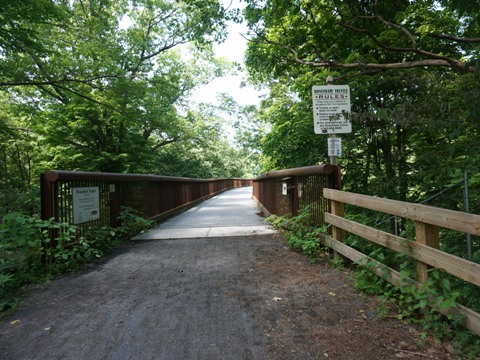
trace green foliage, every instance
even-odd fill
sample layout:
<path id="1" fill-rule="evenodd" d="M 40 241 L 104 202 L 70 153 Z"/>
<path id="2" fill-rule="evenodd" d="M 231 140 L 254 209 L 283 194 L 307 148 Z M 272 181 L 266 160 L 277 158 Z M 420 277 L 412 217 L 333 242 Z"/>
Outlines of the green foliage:
<path id="1" fill-rule="evenodd" d="M 398 309 L 397 313 L 398 318 L 402 319 L 406 318 L 416 320 L 416 316 L 420 317 L 421 322 L 426 330 L 431 330 L 438 336 L 444 336 L 446 323 L 443 322 L 443 316 L 438 311 L 431 307 L 427 307 L 427 304 L 432 304 L 442 310 L 452 309 L 456 307 L 456 302 L 460 294 L 458 291 L 452 291 L 450 283 L 447 279 L 443 278 L 438 270 L 429 271 L 429 279 L 419 288 L 413 284 L 410 285 L 403 285 L 399 290 L 395 289 L 390 292 L 385 294 L 385 299 L 392 301 Z M 400 270 L 400 282 L 407 284 L 414 274 L 409 270 Z M 449 318 L 455 322 L 460 323 L 462 319 Z"/>
<path id="2" fill-rule="evenodd" d="M 455 329 L 455 336 L 453 340 L 453 345 L 455 349 L 458 349 L 458 352 L 462 359 L 478 359 L 478 355 L 480 352 L 480 340 L 477 335 L 470 332 L 466 332 L 463 328 Z"/>
<path id="3" fill-rule="evenodd" d="M 408 1 L 360 2 L 353 0 L 339 2 L 331 0 L 321 1 L 307 0 L 303 1 L 275 0 L 258 1 L 250 0 L 247 4 L 244 14 L 249 26 L 253 40 L 249 45 L 247 53 L 247 64 L 256 80 L 272 82 L 273 78 L 286 77 L 293 73 L 295 78 L 297 71 L 313 71 L 324 68 L 332 68 L 350 76 L 361 74 L 378 73 L 387 70 L 402 68 L 431 67 L 433 72 L 440 66 L 458 71 L 465 71 L 467 62 L 465 58 L 469 56 L 478 57 L 479 48 L 477 36 L 479 28 L 476 6 L 462 6 L 465 12 L 451 11 L 457 1 L 442 1 L 443 8 L 435 1 Z M 441 57 L 451 63 L 439 64 L 436 60 Z"/>
<path id="4" fill-rule="evenodd" d="M 153 226 L 153 222 L 144 218 L 138 214 L 139 213 L 132 208 L 123 206 L 117 220 L 121 221 L 120 222 L 120 226 L 114 230 L 118 237 L 123 240 L 131 238 L 140 233 L 152 227 Z"/>
<path id="5" fill-rule="evenodd" d="M 51 247 L 47 246 L 51 239 L 46 240 L 47 244 L 46 249 L 46 259 L 48 262 L 48 268 L 44 269 L 50 274 L 62 273 L 66 271 L 72 270 L 96 257 L 101 257 L 103 252 L 93 246 L 95 241 L 89 238 L 81 237 L 77 240 L 76 234 L 77 230 L 75 226 L 69 226 L 65 224 L 60 224 L 60 235 L 55 238 Z"/>
<path id="6" fill-rule="evenodd" d="M 345 262 L 343 257 L 342 256 L 334 255 L 330 261 L 333 267 L 338 268 L 342 268 L 345 266 Z"/>
<path id="7" fill-rule="evenodd" d="M 240 176 L 251 173 L 251 164 L 241 160 L 248 157 L 248 151 L 241 152 L 222 139 L 223 132 L 204 132 L 205 127 L 216 127 L 219 121 L 195 112 L 187 100 L 194 89 L 232 71 L 234 65 L 224 60 L 214 58 L 211 43 L 225 39 L 225 9 L 215 0 L 190 1 L 139 0 L 68 2 L 22 0 L 18 2 L 7 0 L 0 5 L 0 17 L 6 25 L 0 31 L 0 148 L 0 188 L 3 193 L 22 193 L 27 188 L 36 185 L 39 173 L 52 169 L 115 172 L 145 173 L 207 177 L 216 176 L 215 169 Z M 7 210 L 35 212 L 39 209 L 30 209 L 1 204 Z"/>
<path id="8" fill-rule="evenodd" d="M 262 138 L 262 172 L 273 170 L 310 165 L 320 163 L 324 163 L 327 158 L 326 141 L 313 133 L 313 122 L 307 114 L 312 112 L 311 97 L 298 99 L 298 95 L 282 84 L 272 86 L 269 98 L 263 101 L 257 116 L 260 121 L 271 125 L 271 130 Z M 313 80 L 309 79 L 307 84 L 311 84 Z"/>
<path id="9" fill-rule="evenodd" d="M 40 54 L 45 54 L 47 50 L 42 43 L 37 28 L 44 23 L 55 21 L 63 20 L 65 15 L 63 7 L 51 0 L 3 0 L 0 4 L 0 23 L 2 23 L 0 30 L 0 48 L 2 52 L 17 51 L 24 51 L 27 49 L 35 50 Z"/>
<path id="10" fill-rule="evenodd" d="M 119 217 L 120 226 L 116 228 L 104 227 L 97 229 L 92 229 L 80 236 L 79 229 L 75 226 L 57 222 L 53 218 L 48 220 L 42 220 L 35 217 L 13 212 L 5 214 L 0 225 L 0 306 L 6 309 L 17 301 L 11 297 L 15 290 L 26 284 L 37 282 L 65 272 L 74 270 L 93 259 L 100 257 L 107 251 L 140 232 L 150 227 L 152 223 L 138 215 L 133 209 L 124 206 Z"/>
<path id="11" fill-rule="evenodd" d="M 383 302 L 383 307 L 379 312 L 385 315 L 393 310 L 397 318 L 401 320 L 415 323 L 422 327 L 425 332 L 433 333 L 436 337 L 454 342 L 457 353 L 462 356 L 469 359 L 480 350 L 480 342 L 477 336 L 465 329 L 464 324 L 465 319 L 455 312 L 458 303 L 461 303 L 465 292 L 465 287 L 459 285 L 459 280 L 438 269 L 429 270 L 429 279 L 419 287 L 412 281 L 417 275 L 412 260 L 401 262 L 399 272 L 401 285 L 398 289 L 387 281 L 389 274 L 385 268 L 384 279 L 374 274 L 371 269 L 381 264 L 390 266 L 388 260 L 382 253 L 382 249 L 375 249 L 370 255 L 371 260 L 360 263 L 355 275 L 355 286 L 360 290 L 369 294 L 380 296 Z M 448 316 L 443 315 L 439 310 L 444 310 L 448 312 Z M 477 293 L 471 295 L 476 296 L 479 288 L 471 287 L 476 289 Z"/>
<path id="12" fill-rule="evenodd" d="M 43 220 L 18 213 L 7 213 L 3 218 L 0 227 L 0 247 L 1 255 L 0 262 L 4 271 L 8 272 L 4 275 L 11 275 L 10 271 L 17 271 L 26 272 L 30 269 L 34 270 L 38 269 L 38 265 L 41 261 L 43 246 L 49 235 L 49 230 L 59 228 L 62 224 L 57 224 L 52 220 Z"/>
<path id="13" fill-rule="evenodd" d="M 201 178 L 244 177 L 252 174 L 255 160 L 250 157 L 250 150 L 244 147 L 238 147 L 231 144 L 227 138 L 220 108 L 204 104 L 197 109 L 191 109 L 187 115 L 187 119 L 190 124 L 190 132 L 186 138 L 175 143 L 169 144 L 161 148 L 156 155 L 155 164 L 156 171 L 164 175 L 168 175 Z"/>
<path id="14" fill-rule="evenodd" d="M 325 137 L 313 134 L 311 91 L 312 85 L 324 84 L 328 74 L 336 81 L 350 85 L 352 97 L 352 113 L 353 133 L 342 135 L 343 156 L 338 159 L 344 173 L 343 184 L 344 190 L 406 201 L 418 202 L 456 181 L 464 170 L 474 173 L 479 166 L 480 145 L 477 141 L 480 87 L 478 74 L 427 68 L 400 69 L 392 71 L 365 71 L 361 69 L 335 67 L 341 63 L 374 64 L 405 63 L 419 59 L 419 54 L 392 50 L 411 48 L 412 41 L 424 49 L 457 59 L 465 64 L 478 58 L 480 50 L 478 41 L 468 43 L 438 38 L 438 33 L 476 38 L 474 30 L 479 27 L 474 6 L 465 5 L 462 12 L 452 11 L 454 1 L 443 1 L 441 10 L 435 2 L 385 2 L 376 4 L 365 2 L 360 5 L 355 1 L 333 2 L 269 0 L 265 2 L 249 1 L 244 13 L 255 40 L 250 42 L 247 52 L 247 66 L 253 81 L 270 89 L 270 96 L 262 102 L 259 115 L 272 129 L 262 140 L 263 169 L 268 170 L 314 164 L 327 161 Z M 402 26 L 396 27 L 378 21 L 380 18 Z M 330 64 L 328 70 L 317 63 Z M 472 193 L 472 199 L 478 199 L 479 193 Z M 409 32 L 413 35 L 411 39 L 404 35 Z"/>
<path id="15" fill-rule="evenodd" d="M 374 264 L 365 263 L 361 263 L 355 273 L 354 280 L 354 284 L 356 288 L 370 295 L 382 295 L 392 287 L 390 283 L 370 271 L 370 267 Z"/>
<path id="16" fill-rule="evenodd" d="M 312 225 L 311 226 L 309 210 L 307 206 L 299 211 L 297 215 L 292 217 L 291 215 L 279 216 L 271 215 L 265 220 L 270 222 L 273 226 L 284 231 L 287 239 L 288 245 L 294 249 L 299 251 L 313 259 L 320 257 L 323 248 L 320 242 L 319 236 L 327 231 L 327 226 L 319 228 Z"/>

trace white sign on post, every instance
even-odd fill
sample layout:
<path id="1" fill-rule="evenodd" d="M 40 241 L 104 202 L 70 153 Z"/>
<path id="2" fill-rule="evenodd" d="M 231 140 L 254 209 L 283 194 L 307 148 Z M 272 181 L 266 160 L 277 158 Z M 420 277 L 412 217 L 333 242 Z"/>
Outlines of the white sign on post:
<path id="1" fill-rule="evenodd" d="M 328 156 L 342 156 L 341 138 L 333 137 L 329 138 L 328 139 Z"/>
<path id="2" fill-rule="evenodd" d="M 73 223 L 78 224 L 83 223 L 89 221 L 100 219 L 99 198 L 99 187 L 80 187 L 78 188 L 73 188 Z"/>
<path id="3" fill-rule="evenodd" d="M 352 132 L 351 122 L 344 118 L 343 112 L 349 113 L 351 110 L 350 93 L 350 89 L 348 85 L 326 85 L 322 86 L 313 86 L 312 89 L 313 109 L 314 117 L 314 130 L 316 134 L 327 134 L 350 133 Z"/>

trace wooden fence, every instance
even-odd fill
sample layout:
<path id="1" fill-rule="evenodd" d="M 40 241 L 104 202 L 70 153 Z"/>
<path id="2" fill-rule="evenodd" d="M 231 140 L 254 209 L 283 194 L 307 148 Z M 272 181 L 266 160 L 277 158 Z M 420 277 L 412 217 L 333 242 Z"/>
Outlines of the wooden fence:
<path id="1" fill-rule="evenodd" d="M 404 285 L 398 271 L 387 267 L 355 249 L 343 243 L 345 231 L 400 253 L 406 254 L 417 261 L 417 279 L 411 279 L 407 281 L 419 287 L 428 279 L 428 268 L 433 267 L 442 270 L 474 285 L 480 286 L 480 264 L 472 262 L 439 250 L 439 229 L 444 228 L 480 236 L 480 216 L 477 215 L 416 204 L 351 193 L 332 189 L 323 188 L 323 197 L 330 200 L 330 212 L 325 214 L 325 222 L 332 225 L 332 235 L 323 238 L 322 242 L 336 252 L 357 263 L 367 262 L 374 265 L 369 267 L 371 271 L 398 287 Z M 344 217 L 344 203 L 413 220 L 415 224 L 415 241 L 410 240 L 355 222 Z M 480 314 L 466 307 L 459 304 L 453 309 L 443 309 L 433 301 L 429 305 L 446 315 L 459 314 L 465 317 L 465 327 L 480 336 Z"/>

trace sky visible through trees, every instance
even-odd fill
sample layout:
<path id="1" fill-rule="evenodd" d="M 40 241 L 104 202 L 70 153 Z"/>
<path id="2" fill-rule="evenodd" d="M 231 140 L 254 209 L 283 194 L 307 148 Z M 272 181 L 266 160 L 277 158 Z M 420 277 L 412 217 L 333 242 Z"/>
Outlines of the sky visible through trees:
<path id="1" fill-rule="evenodd" d="M 311 86 L 323 84 L 329 73 L 337 84 L 349 84 L 353 97 L 351 119 L 354 131 L 344 138 L 344 157 L 339 161 L 345 173 L 345 184 L 356 191 L 380 193 L 398 199 L 420 199 L 453 183 L 466 169 L 472 173 L 471 180 L 476 185 L 478 116 L 479 5 L 474 1 L 346 1 L 246 1 L 238 2 L 141 0 L 105 1 L 5 0 L 0 9 L 4 25 L 0 33 L 0 84 L 3 187 L 35 187 L 39 173 L 54 168 L 71 170 L 155 173 L 196 177 L 251 175 L 274 169 L 326 162 L 326 139 L 312 132 Z M 227 91 L 219 95 L 207 85 L 233 73 L 238 74 L 263 93 L 261 101 L 251 104 L 236 92 L 238 85 L 230 76 Z M 238 40 L 238 25 L 246 39 L 245 70 L 237 71 L 241 45 L 225 42 L 228 28 Z M 197 102 L 204 93 L 216 98 L 215 104 Z M 213 49 L 222 49 L 228 58 L 218 58 Z M 128 27 L 121 19 L 129 19 Z"/>

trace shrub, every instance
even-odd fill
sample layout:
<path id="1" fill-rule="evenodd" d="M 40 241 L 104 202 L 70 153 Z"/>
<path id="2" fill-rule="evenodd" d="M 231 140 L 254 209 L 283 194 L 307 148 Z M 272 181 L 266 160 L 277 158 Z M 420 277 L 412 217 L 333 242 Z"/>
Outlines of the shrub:
<path id="1" fill-rule="evenodd" d="M 54 275 L 73 270 L 95 258 L 101 257 L 108 250 L 151 226 L 152 222 L 146 220 L 140 216 L 132 209 L 124 207 L 119 217 L 121 226 L 116 228 L 106 227 L 89 229 L 83 236 L 78 237 L 78 230 L 76 226 L 58 222 L 53 219 L 43 220 L 35 216 L 28 216 L 18 212 L 11 212 L 3 216 L 0 226 L 0 310 L 7 308 L 11 305 L 11 300 L 7 301 L 5 299 L 10 296 L 21 286 L 50 278 Z"/>

